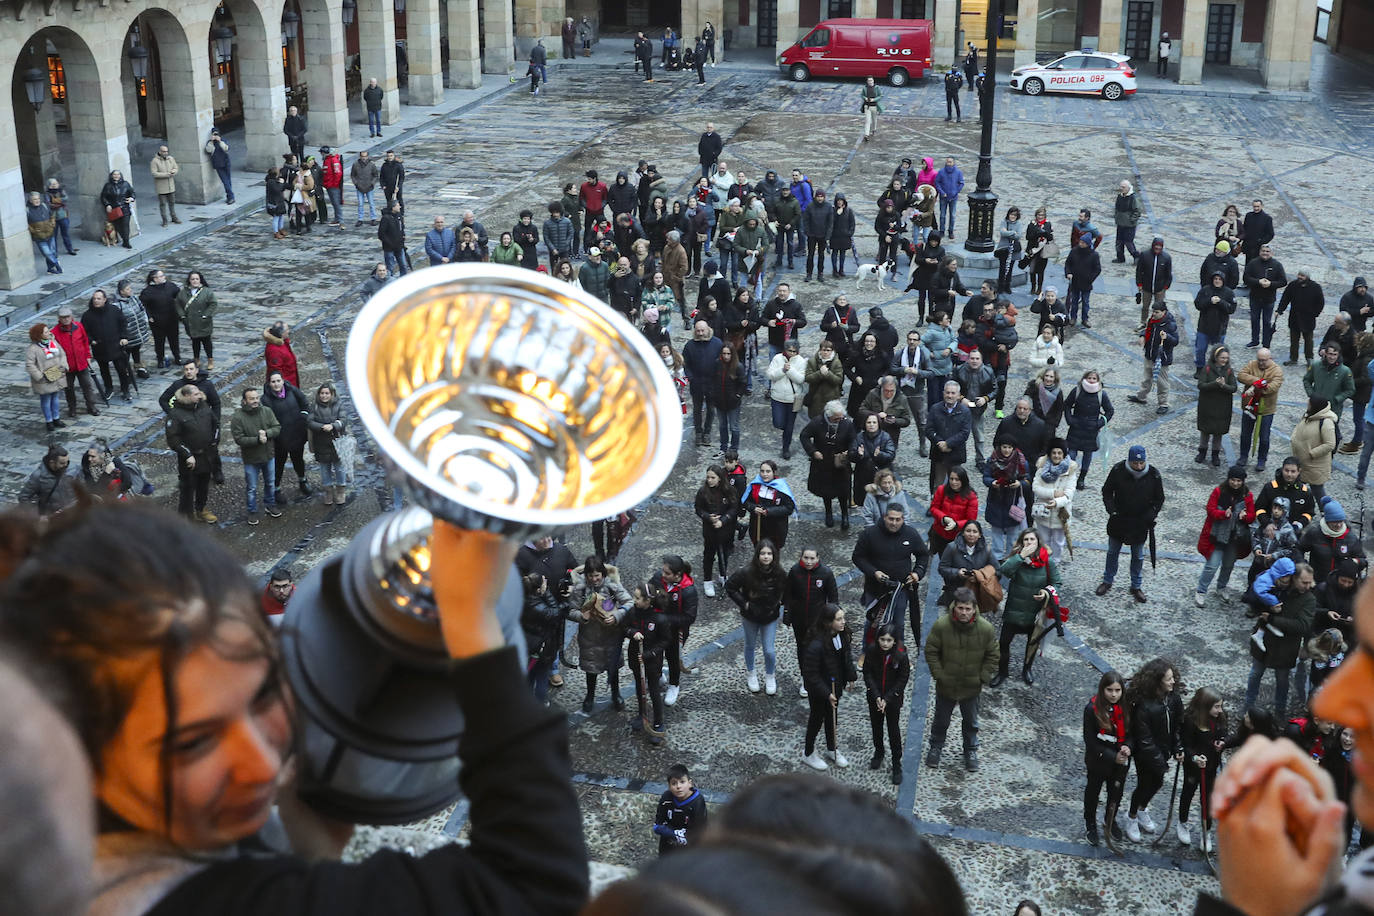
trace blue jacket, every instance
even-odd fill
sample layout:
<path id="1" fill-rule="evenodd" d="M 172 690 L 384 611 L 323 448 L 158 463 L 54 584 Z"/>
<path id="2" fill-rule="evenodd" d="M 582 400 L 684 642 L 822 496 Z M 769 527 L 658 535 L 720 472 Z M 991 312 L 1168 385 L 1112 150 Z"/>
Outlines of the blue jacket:
<path id="1" fill-rule="evenodd" d="M 1163 319 L 1157 323 L 1152 321 L 1142 333 L 1145 357 L 1151 361 L 1158 358 L 1164 367 L 1173 363 L 1173 351 L 1179 340 L 1177 324 L 1172 313 L 1166 311 Z"/>
<path id="2" fill-rule="evenodd" d="M 929 353 L 931 374 L 945 378 L 951 374 L 953 367 L 953 353 L 944 356 L 943 351 L 947 349 L 954 351 L 957 347 L 957 334 L 952 327 L 947 328 L 939 325 L 932 324 L 921 334 L 921 344 Z"/>
<path id="3" fill-rule="evenodd" d="M 1259 575 L 1254 582 L 1252 589 L 1257 597 L 1268 606 L 1275 607 L 1280 604 L 1280 597 L 1274 594 L 1277 580 L 1282 577 L 1292 575 L 1296 569 L 1293 561 L 1285 556 L 1276 561 L 1269 569 Z"/>
<path id="4" fill-rule="evenodd" d="M 456 257 L 457 236 L 452 228 L 445 227 L 443 230 L 431 229 L 427 232 L 425 239 L 425 252 L 431 263 L 436 264 L 441 263 L 441 258 L 448 258 L 451 263 Z"/>
<path id="5" fill-rule="evenodd" d="M 932 447 L 932 460 L 938 457 L 942 463 L 950 465 L 963 465 L 966 461 L 967 455 L 966 444 L 972 429 L 972 416 L 968 407 L 959 402 L 951 412 L 942 401 L 928 408 L 927 417 L 926 436 Z M 950 447 L 950 452 L 940 452 L 936 443 L 945 441 Z"/>
<path id="6" fill-rule="evenodd" d="M 964 186 L 965 181 L 962 171 L 956 166 L 946 165 L 940 169 L 936 176 L 935 187 L 939 196 L 943 198 L 954 198 L 958 196 Z"/>
<path id="7" fill-rule="evenodd" d="M 804 212 L 813 199 L 813 190 L 809 180 L 804 174 L 802 180 L 791 182 L 790 187 L 792 196 L 798 200 L 800 207 Z"/>

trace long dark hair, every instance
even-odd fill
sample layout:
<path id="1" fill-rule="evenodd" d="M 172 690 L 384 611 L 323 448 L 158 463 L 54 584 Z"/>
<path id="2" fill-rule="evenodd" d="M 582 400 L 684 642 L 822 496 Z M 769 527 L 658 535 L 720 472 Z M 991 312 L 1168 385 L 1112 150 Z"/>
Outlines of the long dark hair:
<path id="1" fill-rule="evenodd" d="M 1227 716 L 1224 710 L 1221 716 L 1214 719 L 1210 714 L 1210 709 L 1223 699 L 1217 691 L 1209 687 L 1200 687 L 1190 699 L 1185 710 L 1185 716 L 1191 719 L 1195 727 L 1200 731 L 1214 730 L 1223 736 L 1227 731 Z"/>
<path id="2" fill-rule="evenodd" d="M 782 567 L 779 550 L 769 538 L 761 538 L 755 546 L 753 554 L 746 568 L 746 574 L 752 585 L 757 586 L 778 585 L 785 577 L 786 573 Z M 770 566 L 766 567 L 759 561 L 760 554 L 764 548 L 771 550 L 773 555 L 773 560 Z"/>
<path id="3" fill-rule="evenodd" d="M 707 502 L 713 505 L 733 505 L 736 499 L 734 489 L 723 466 L 719 464 L 713 464 L 707 467 L 707 473 L 715 473 L 718 483 L 713 489 L 704 479 L 699 492 L 703 494 Z"/>
<path id="4" fill-rule="evenodd" d="M 117 662 L 148 652 L 156 653 L 168 723 L 159 752 L 159 774 L 166 829 L 172 824 L 172 761 L 178 711 L 175 683 L 180 663 L 195 650 L 208 645 L 224 657 L 244 661 L 265 659 L 269 662 L 268 685 L 282 684 L 280 657 L 272 630 L 258 610 L 252 587 L 238 560 L 214 539 L 166 511 L 118 502 L 92 505 L 60 514 L 43 530 L 32 515 L 13 511 L 0 520 L 0 636 L 39 663 L 50 667 L 72 704 L 68 714 L 95 770 L 100 772 L 103 748 L 115 737 L 129 712 L 137 683 Z M 220 627 L 230 622 L 250 629 L 252 650 L 231 649 L 220 639 Z"/>
<path id="5" fill-rule="evenodd" d="M 1157 702 L 1167 695 L 1163 688 L 1163 680 L 1166 673 L 1173 670 L 1175 677 L 1175 691 L 1182 689 L 1182 681 L 1177 668 L 1172 662 L 1162 657 L 1156 657 L 1148 662 L 1130 678 L 1127 686 L 1123 705 L 1133 708 L 1145 702 Z"/>
<path id="6" fill-rule="evenodd" d="M 1096 694 L 1095 717 L 1100 728 L 1107 729 L 1112 727 L 1110 711 L 1113 703 L 1105 697 L 1105 689 L 1114 684 L 1120 684 L 1123 688 L 1122 698 L 1118 701 L 1125 719 L 1127 712 L 1127 708 L 1125 704 L 1125 682 L 1123 676 L 1114 669 L 1104 673 L 1099 680 Z"/>

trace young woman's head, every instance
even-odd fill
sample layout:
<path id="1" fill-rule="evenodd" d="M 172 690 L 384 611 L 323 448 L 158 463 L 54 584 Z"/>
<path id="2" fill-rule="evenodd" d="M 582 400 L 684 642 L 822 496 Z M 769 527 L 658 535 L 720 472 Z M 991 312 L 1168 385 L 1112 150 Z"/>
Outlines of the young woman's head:
<path id="1" fill-rule="evenodd" d="M 775 461 L 768 459 L 760 463 L 759 475 L 765 482 L 775 480 L 778 476 L 778 466 Z"/>
<path id="2" fill-rule="evenodd" d="M 825 634 L 835 634 L 843 632 L 846 624 L 845 613 L 838 605 L 828 604 L 823 606 L 818 616 L 818 632 Z"/>
<path id="3" fill-rule="evenodd" d="M 1130 680 L 1130 691 L 1134 700 L 1157 700 L 1167 695 L 1175 690 L 1179 682 L 1177 669 L 1168 659 L 1157 657 L 1146 663 Z"/>
<path id="4" fill-rule="evenodd" d="M 1190 699 L 1185 713 L 1199 730 L 1213 729 L 1225 732 L 1225 714 L 1223 701 L 1219 693 L 1211 688 L 1203 687 L 1197 690 Z"/>
<path id="5" fill-rule="evenodd" d="M 1125 684 L 1123 676 L 1115 670 L 1109 670 L 1103 674 L 1099 680 L 1097 691 L 1097 699 L 1098 719 L 1102 719 L 1104 713 L 1114 704 L 1119 703 L 1124 692 Z"/>
<path id="6" fill-rule="evenodd" d="M 1038 550 L 1041 546 L 1037 532 L 1032 528 L 1027 528 L 1022 531 L 1016 539 L 1013 552 L 1019 554 L 1023 552 L 1026 548 L 1031 547 Z"/>
<path id="7" fill-rule="evenodd" d="M 661 566 L 662 578 L 665 584 L 675 584 L 691 573 L 691 566 L 680 555 L 666 555 L 661 558 Z"/>
<path id="8" fill-rule="evenodd" d="M 950 471 L 946 481 L 946 492 L 967 492 L 969 488 L 969 476 L 967 470 L 962 466 L 957 466 Z"/>
<path id="9" fill-rule="evenodd" d="M 975 520 L 970 520 L 966 522 L 961 530 L 961 535 L 966 543 L 971 547 L 975 545 L 982 539 L 983 535 L 980 523 Z"/>
<path id="10" fill-rule="evenodd" d="M 94 794 L 110 816 L 188 850 L 210 850 L 256 833 L 270 815 L 278 779 L 292 744 L 292 728 L 275 643 L 238 561 L 214 540 L 162 511 L 111 503 L 64 514 L 41 536 L 29 521 L 15 516 L 0 520 L 1 572 L 11 572 L 0 593 L 0 617 L 7 639 L 61 674 L 77 713 L 75 725 L 95 769 Z"/>
<path id="11" fill-rule="evenodd" d="M 877 629 L 875 636 L 875 643 L 883 652 L 890 652 L 900 644 L 898 637 L 897 629 L 894 624 L 889 623 L 881 626 Z"/>
<path id="12" fill-rule="evenodd" d="M 719 465 L 709 465 L 706 471 L 704 481 L 707 487 L 713 489 L 721 488 L 726 481 L 726 473 L 724 468 Z"/>
<path id="13" fill-rule="evenodd" d="M 771 572 L 778 569 L 777 558 L 777 551 L 772 541 L 767 538 L 763 538 L 756 544 L 752 560 L 752 565 L 755 572 Z"/>

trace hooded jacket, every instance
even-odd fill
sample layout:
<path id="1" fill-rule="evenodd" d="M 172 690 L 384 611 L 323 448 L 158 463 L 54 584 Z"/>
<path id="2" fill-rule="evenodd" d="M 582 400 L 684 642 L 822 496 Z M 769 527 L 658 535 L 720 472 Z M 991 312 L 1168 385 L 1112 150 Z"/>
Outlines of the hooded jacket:
<path id="1" fill-rule="evenodd" d="M 613 215 L 617 216 L 623 213 L 634 214 L 638 205 L 638 187 L 629 183 L 627 172 L 621 171 L 617 173 L 615 182 L 611 185 L 608 191 L 608 199 Z"/>
<path id="2" fill-rule="evenodd" d="M 1000 657 L 999 645 L 994 628 L 975 607 L 974 617 L 967 623 L 960 623 L 948 612 L 942 613 L 931 627 L 924 650 L 938 696 L 951 700 L 963 700 L 976 697 L 996 673 Z"/>
<path id="3" fill-rule="evenodd" d="M 1171 288 L 1173 281 L 1171 254 L 1161 248 L 1157 254 L 1154 250 L 1154 244 L 1162 244 L 1162 239 L 1156 236 L 1149 250 L 1141 252 L 1136 262 L 1136 284 L 1144 293 L 1151 294 Z"/>
<path id="4" fill-rule="evenodd" d="M 1235 311 L 1237 306 L 1232 290 L 1224 284 L 1220 287 L 1215 286 L 1208 280 L 1199 291 L 1194 300 L 1194 305 L 1199 313 L 1197 321 L 1197 332 L 1214 340 L 1224 337 L 1227 329 L 1229 318 Z M 1213 272 L 1212 277 L 1221 276 L 1220 272 Z M 1217 303 L 1212 303 L 1213 298 L 1220 299 Z"/>
<path id="5" fill-rule="evenodd" d="M 800 180 L 790 182 L 789 187 L 793 197 L 797 200 L 799 205 L 803 211 L 809 207 L 813 198 L 813 191 L 812 184 L 804 174 Z"/>
<path id="6" fill-rule="evenodd" d="M 270 377 L 273 372 L 281 372 L 284 381 L 299 388 L 298 361 L 290 345 L 290 337 L 278 337 L 270 327 L 262 331 L 265 347 L 266 376 Z"/>
<path id="7" fill-rule="evenodd" d="M 1200 270 L 1200 282 L 1204 287 L 1210 285 L 1211 276 L 1215 273 L 1221 273 L 1226 287 L 1233 290 L 1240 284 L 1240 269 L 1236 258 L 1229 253 L 1218 255 L 1215 250 L 1208 254 L 1202 263 Z"/>
<path id="8" fill-rule="evenodd" d="M 1350 314 L 1352 327 L 1357 331 L 1365 331 L 1368 320 L 1374 315 L 1374 294 L 1369 293 L 1366 278 L 1357 275 L 1353 282 L 1351 290 L 1343 295 L 1339 303 L 1339 310 Z M 1358 292 L 1363 287 L 1364 292 Z"/>
<path id="9" fill-rule="evenodd" d="M 1345 402 L 1354 395 L 1355 386 L 1351 369 L 1338 360 L 1334 365 L 1329 365 L 1324 358 L 1319 358 L 1310 365 L 1303 379 L 1304 388 L 1308 397 L 1317 397 L 1326 399 L 1334 410 L 1340 410 Z"/>
<path id="10" fill-rule="evenodd" d="M 951 199 L 957 197 L 964 187 L 965 181 L 963 173 L 957 166 L 946 165 L 939 170 L 935 180 L 935 187 L 940 198 Z"/>
<path id="11" fill-rule="evenodd" d="M 1324 485 L 1330 480 L 1333 455 L 1336 445 L 1336 433 L 1337 417 L 1329 406 L 1299 420 L 1290 437 L 1291 453 L 1298 459 L 1302 482 L 1312 485 Z"/>
<path id="12" fill-rule="evenodd" d="M 308 412 L 307 421 L 310 448 L 316 459 L 322 463 L 333 464 L 340 461 L 336 446 L 336 440 L 347 433 L 347 423 L 336 388 L 331 384 L 327 384 L 322 388 L 328 388 L 333 395 L 328 403 L 319 402 L 318 393 Z M 327 432 L 322 429 L 326 425 L 331 426 L 331 430 Z"/>

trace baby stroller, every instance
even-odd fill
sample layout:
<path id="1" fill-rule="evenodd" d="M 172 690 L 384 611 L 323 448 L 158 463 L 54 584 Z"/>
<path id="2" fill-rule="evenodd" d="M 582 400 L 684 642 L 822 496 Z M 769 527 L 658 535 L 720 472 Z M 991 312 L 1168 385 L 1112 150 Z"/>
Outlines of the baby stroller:
<path id="1" fill-rule="evenodd" d="M 664 69 L 670 71 L 675 71 L 683 69 L 683 62 L 681 53 L 678 47 L 673 46 L 666 49 L 664 54 L 663 65 Z"/>
<path id="2" fill-rule="evenodd" d="M 693 49 L 688 48 L 683 51 L 680 68 L 688 70 L 695 69 L 696 64 L 695 55 Z M 669 69 L 676 69 L 671 67 Z"/>

